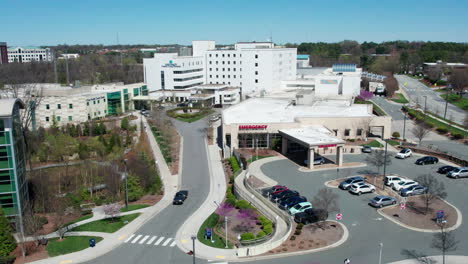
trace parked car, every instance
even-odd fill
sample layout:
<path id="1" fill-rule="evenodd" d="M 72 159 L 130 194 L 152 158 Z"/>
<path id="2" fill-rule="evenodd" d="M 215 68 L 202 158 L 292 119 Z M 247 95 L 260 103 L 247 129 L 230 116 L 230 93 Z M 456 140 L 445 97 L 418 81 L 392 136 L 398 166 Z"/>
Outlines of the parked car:
<path id="1" fill-rule="evenodd" d="M 325 163 L 326 162 L 324 158 L 319 156 L 320 157 L 315 157 L 314 160 L 314 165 L 321 165 Z M 304 162 L 308 167 L 309 163 L 309 160 L 305 160 Z"/>
<path id="2" fill-rule="evenodd" d="M 186 199 L 187 199 L 188 195 L 188 191 L 186 190 L 181 190 L 176 193 L 175 196 L 173 200 L 173 204 L 175 205 L 179 205 L 183 204 Z"/>
<path id="3" fill-rule="evenodd" d="M 356 177 L 352 177 L 348 178 L 340 183 L 339 188 L 340 188 L 344 190 L 348 190 L 351 185 L 356 183 L 363 182 L 364 182 L 364 178 L 359 176 L 354 176 Z"/>
<path id="4" fill-rule="evenodd" d="M 362 152 L 365 153 L 371 153 L 372 151 L 372 150 L 371 146 L 365 145 L 362 147 Z"/>
<path id="5" fill-rule="evenodd" d="M 422 194 L 426 192 L 427 188 L 421 185 L 413 185 L 409 187 L 401 190 L 401 196 L 407 197 L 408 196 L 417 195 Z"/>
<path id="6" fill-rule="evenodd" d="M 301 202 L 303 203 L 299 203 L 289 209 L 289 214 L 291 215 L 295 215 L 297 213 L 303 212 L 307 209 L 312 208 L 312 204 L 309 202 Z"/>
<path id="7" fill-rule="evenodd" d="M 294 216 L 294 221 L 297 223 L 301 223 L 305 225 L 313 223 L 320 221 L 325 221 L 328 217 L 328 213 L 326 210 L 310 208 L 311 209 L 306 209 L 305 211 L 300 213 L 296 213 Z"/>
<path id="8" fill-rule="evenodd" d="M 448 166 L 443 166 L 438 168 L 437 172 L 441 174 L 446 174 L 453 170 L 457 168 L 458 167 L 450 166 L 446 165 Z"/>
<path id="9" fill-rule="evenodd" d="M 409 187 L 413 185 L 418 185 L 418 183 L 412 180 L 406 179 L 403 180 L 397 183 L 394 183 L 392 187 L 395 191 L 399 192 L 401 190 Z"/>
<path id="10" fill-rule="evenodd" d="M 418 165 L 435 164 L 439 162 L 437 161 L 439 161 L 437 157 L 430 156 L 427 156 L 423 157 L 419 159 L 414 163 Z"/>
<path id="11" fill-rule="evenodd" d="M 273 201 L 285 199 L 295 196 L 298 196 L 299 194 L 299 192 L 291 190 L 286 190 L 281 192 L 280 192 L 270 196 L 270 200 Z"/>
<path id="12" fill-rule="evenodd" d="M 279 204 L 279 208 L 285 210 L 296 205 L 296 204 L 304 202 L 307 202 L 307 198 L 302 196 L 295 196 L 285 199 L 281 200 Z"/>
<path id="13" fill-rule="evenodd" d="M 349 192 L 360 195 L 363 193 L 375 192 L 375 188 L 373 185 L 362 182 L 360 182 L 358 183 L 352 184 L 350 188 L 349 187 Z"/>
<path id="14" fill-rule="evenodd" d="M 210 117 L 210 122 L 215 122 L 219 120 L 220 119 L 220 115 L 214 115 Z"/>
<path id="15" fill-rule="evenodd" d="M 177 104 L 177 107 L 188 107 L 188 103 L 184 102 L 182 103 Z"/>
<path id="16" fill-rule="evenodd" d="M 381 208 L 385 206 L 392 205 L 396 204 L 397 202 L 395 198 L 388 196 L 378 195 L 369 201 L 369 205 Z"/>
<path id="17" fill-rule="evenodd" d="M 262 195 L 266 197 L 267 197 L 274 192 L 278 191 L 276 190 L 281 190 L 285 188 L 287 189 L 287 187 L 282 185 L 276 185 L 269 188 L 265 188 L 267 189 L 262 190 Z"/>
<path id="18" fill-rule="evenodd" d="M 397 183 L 401 181 L 407 179 L 397 175 L 387 175 L 389 176 L 385 176 L 384 180 L 384 184 L 388 186 L 392 186 L 395 183 Z"/>
<path id="19" fill-rule="evenodd" d="M 403 148 L 405 149 L 401 149 L 400 152 L 398 152 L 395 156 L 395 158 L 405 159 L 410 157 L 412 156 L 412 152 L 411 149 L 409 149 Z"/>
<path id="20" fill-rule="evenodd" d="M 447 176 L 453 178 L 455 178 L 468 177 L 468 167 L 464 167 L 460 168 L 456 168 L 448 173 Z"/>

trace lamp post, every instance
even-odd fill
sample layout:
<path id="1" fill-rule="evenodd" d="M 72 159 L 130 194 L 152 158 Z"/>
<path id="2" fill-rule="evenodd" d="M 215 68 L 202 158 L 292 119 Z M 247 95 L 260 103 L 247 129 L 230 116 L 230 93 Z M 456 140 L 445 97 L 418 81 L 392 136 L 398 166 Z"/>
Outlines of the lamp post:
<path id="1" fill-rule="evenodd" d="M 128 182 L 127 165 L 127 159 L 124 159 L 125 175 L 125 207 L 127 211 L 128 209 Z"/>
<path id="2" fill-rule="evenodd" d="M 444 119 L 446 119 L 446 117 L 448 106 L 448 101 L 449 91 L 451 91 L 451 84 L 449 84 L 446 89 L 447 90 L 446 93 L 446 97 L 445 99 L 446 101 L 444 113 Z"/>
<path id="3" fill-rule="evenodd" d="M 228 236 L 227 238 L 228 234 L 228 229 L 227 224 L 228 218 L 229 217 L 225 216 L 225 227 L 226 237 L 225 235 L 226 243 L 225 248 L 228 248 Z"/>
<path id="4" fill-rule="evenodd" d="M 387 155 L 387 150 L 388 142 L 386 139 L 385 144 L 384 160 L 383 180 L 383 182 L 385 181 L 386 171 Z M 383 184 L 383 189 L 385 189 L 385 184 Z"/>
<path id="5" fill-rule="evenodd" d="M 191 238 L 193 243 L 192 244 L 192 252 L 193 254 L 192 253 L 193 259 L 193 264 L 195 264 L 195 242 L 196 236 L 192 235 Z"/>
<path id="6" fill-rule="evenodd" d="M 406 124 L 406 119 L 407 119 L 406 115 L 406 111 L 403 111 L 404 117 L 403 134 L 402 132 L 403 136 L 402 134 L 403 138 L 403 141 L 405 141 Z"/>
<path id="7" fill-rule="evenodd" d="M 380 250 L 379 255 L 379 264 L 383 263 L 382 262 L 382 255 L 383 243 L 379 243 Z"/>
<path id="8" fill-rule="evenodd" d="M 424 112 L 426 115 L 427 107 L 427 96 L 426 95 L 422 97 L 426 98 L 425 99 L 424 108 Z"/>

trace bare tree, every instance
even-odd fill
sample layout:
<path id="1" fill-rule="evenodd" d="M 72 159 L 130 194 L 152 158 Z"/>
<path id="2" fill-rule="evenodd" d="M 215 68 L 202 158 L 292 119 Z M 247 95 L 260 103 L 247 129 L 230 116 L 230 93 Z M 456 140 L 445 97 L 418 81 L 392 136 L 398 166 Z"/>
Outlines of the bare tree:
<path id="1" fill-rule="evenodd" d="M 449 80 L 449 82 L 454 90 L 458 92 L 460 96 L 460 99 L 463 95 L 463 92 L 464 88 L 468 86 L 468 70 L 464 69 L 465 70 L 454 70 L 451 74 Z"/>
<path id="2" fill-rule="evenodd" d="M 419 252 L 415 250 L 404 249 L 402 250 L 401 251 L 401 255 L 405 256 L 408 259 L 414 259 L 417 261 L 422 264 L 434 264 L 438 263 L 436 261 L 429 258 L 426 254 Z"/>
<path id="3" fill-rule="evenodd" d="M 361 119 L 363 120 L 358 123 L 357 127 L 362 129 L 362 136 L 367 142 L 367 137 L 370 132 L 370 128 L 373 121 L 373 120 L 372 116 L 371 118 Z"/>
<path id="4" fill-rule="evenodd" d="M 65 234 L 69 231 L 68 229 L 66 217 L 67 213 L 69 213 L 67 209 L 67 205 L 63 198 L 58 197 L 54 197 L 56 198 L 52 200 L 52 205 L 54 213 L 55 211 L 54 218 L 54 227 L 56 231 L 55 231 L 61 240 L 62 240 Z"/>
<path id="5" fill-rule="evenodd" d="M 421 123 L 417 123 L 412 129 L 411 131 L 415 137 L 419 140 L 419 143 L 417 144 L 421 144 L 421 142 L 429 133 L 431 131 L 422 124 Z"/>
<path id="6" fill-rule="evenodd" d="M 443 226 L 441 226 L 441 232 L 437 233 L 434 234 L 431 245 L 432 248 L 438 249 L 442 251 L 442 258 L 443 262 L 441 263 L 445 264 L 445 256 L 446 252 L 452 251 L 457 249 L 457 245 L 460 241 L 457 241 L 453 232 L 448 232 L 444 230 Z"/>
<path id="7" fill-rule="evenodd" d="M 385 153 L 385 151 L 383 150 L 376 150 L 366 157 L 366 162 L 373 166 L 377 167 L 378 171 L 378 173 L 374 175 L 374 186 L 376 183 L 376 179 L 377 177 L 380 173 L 380 168 L 385 165 L 386 166 L 390 165 L 392 161 L 391 154 L 389 153 Z"/>
<path id="8" fill-rule="evenodd" d="M 438 180 L 437 178 L 430 174 L 426 174 L 418 176 L 415 180 L 419 183 L 419 184 L 426 187 L 427 188 L 424 195 L 421 195 L 420 198 L 424 201 L 425 207 L 425 213 L 423 214 L 427 214 L 429 210 L 429 208 L 433 201 L 439 198 L 443 199 L 447 197 L 447 192 L 445 191 L 445 187 L 444 183 Z"/>
<path id="9" fill-rule="evenodd" d="M 430 67 L 426 74 L 429 80 L 433 82 L 435 82 L 441 79 L 442 75 L 442 69 L 440 65 L 435 65 L 437 66 Z"/>
<path id="10" fill-rule="evenodd" d="M 315 208 L 322 209 L 328 212 L 335 212 L 339 211 L 338 196 L 335 192 L 328 188 L 324 188 L 319 190 L 317 194 L 313 199 L 312 205 L 313 204 Z"/>

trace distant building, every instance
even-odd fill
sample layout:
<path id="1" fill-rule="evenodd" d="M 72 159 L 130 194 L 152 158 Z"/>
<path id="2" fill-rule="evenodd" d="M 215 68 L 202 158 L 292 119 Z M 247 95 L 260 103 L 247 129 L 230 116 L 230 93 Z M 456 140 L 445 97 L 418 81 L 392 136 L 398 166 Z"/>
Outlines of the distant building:
<path id="1" fill-rule="evenodd" d="M 24 108 L 23 102 L 19 99 L 0 99 L 0 208 L 8 218 L 20 217 L 20 222 L 25 210 L 24 209 L 25 202 L 28 198 L 28 191 L 26 179 L 25 156 L 25 148 L 20 116 L 20 109 Z"/>
<path id="2" fill-rule="evenodd" d="M 297 68 L 301 68 L 310 67 L 310 58 L 309 60 L 310 55 L 298 54 L 297 57 Z"/>
<path id="3" fill-rule="evenodd" d="M 0 64 L 4 64 L 8 63 L 8 54 L 7 43 L 5 42 L 0 42 Z"/>
<path id="4" fill-rule="evenodd" d="M 33 61 L 41 62 L 43 61 L 48 62 L 53 61 L 52 51 L 48 48 L 32 47 L 24 46 L 26 47 L 8 47 L 8 62 L 10 63 L 17 62 L 21 63 L 25 63 Z"/>
<path id="5" fill-rule="evenodd" d="M 462 63 L 456 63 L 444 62 L 440 60 L 436 62 L 427 62 L 423 63 L 423 70 L 424 74 L 427 74 L 431 69 L 438 68 L 440 69 L 443 74 L 445 69 L 449 71 L 450 71 L 454 69 L 463 69 L 468 68 L 468 64 Z"/>
<path id="6" fill-rule="evenodd" d="M 80 57 L 80 55 L 78 54 L 61 54 L 59 58 L 58 56 L 58 59 L 76 59 Z"/>

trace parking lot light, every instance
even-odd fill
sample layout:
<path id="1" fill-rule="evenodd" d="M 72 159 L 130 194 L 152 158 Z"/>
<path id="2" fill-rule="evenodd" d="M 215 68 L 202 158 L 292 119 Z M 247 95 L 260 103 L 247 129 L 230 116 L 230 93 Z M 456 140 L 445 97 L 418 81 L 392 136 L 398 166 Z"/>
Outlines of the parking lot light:
<path id="1" fill-rule="evenodd" d="M 380 250 L 379 255 L 379 264 L 383 263 L 382 262 L 382 255 L 383 243 L 381 243 L 383 242 L 379 243 Z"/>

